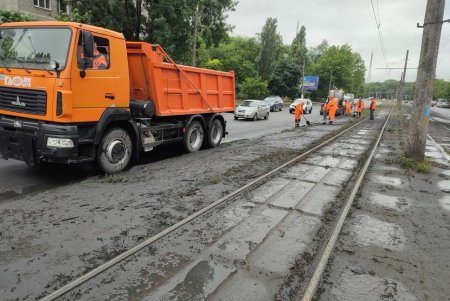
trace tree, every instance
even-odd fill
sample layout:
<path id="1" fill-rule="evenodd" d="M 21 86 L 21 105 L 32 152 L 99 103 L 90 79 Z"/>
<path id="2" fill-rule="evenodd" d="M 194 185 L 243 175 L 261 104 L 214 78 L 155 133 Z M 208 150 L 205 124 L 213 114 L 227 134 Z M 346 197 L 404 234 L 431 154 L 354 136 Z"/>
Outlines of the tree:
<path id="1" fill-rule="evenodd" d="M 259 54 L 257 58 L 258 70 L 260 76 L 267 81 L 271 79 L 277 61 L 279 57 L 282 43 L 281 35 L 277 31 L 277 18 L 268 18 L 260 33 L 258 35 L 260 43 L 260 50 Z"/>
<path id="2" fill-rule="evenodd" d="M 268 93 L 268 83 L 260 77 L 256 77 L 249 77 L 245 79 L 242 85 L 240 93 L 238 97 L 242 99 L 247 98 L 257 99 L 261 99 L 267 95 Z"/>
<path id="3" fill-rule="evenodd" d="M 448 82 L 444 80 L 438 79 L 434 79 L 434 86 L 433 95 L 433 99 L 446 98 L 449 96 L 450 86 L 450 82 Z"/>
<path id="4" fill-rule="evenodd" d="M 292 98 L 299 96 L 300 92 L 299 85 L 301 81 L 302 75 L 301 71 L 296 62 L 294 58 L 285 58 L 276 66 L 273 77 L 269 83 L 269 88 L 272 94 L 276 95 L 285 96 Z"/>
<path id="5" fill-rule="evenodd" d="M 293 60 L 292 62 L 298 66 L 300 69 L 304 62 L 305 64 L 306 62 L 307 57 L 306 38 L 306 30 L 305 26 L 302 26 L 300 30 L 297 34 L 292 43 L 290 48 L 291 52 L 291 56 Z"/>
<path id="6" fill-rule="evenodd" d="M 315 64 L 323 53 L 325 53 L 325 52 L 329 47 L 328 41 L 324 39 L 320 44 L 314 47 L 311 47 L 308 52 L 310 61 Z"/>

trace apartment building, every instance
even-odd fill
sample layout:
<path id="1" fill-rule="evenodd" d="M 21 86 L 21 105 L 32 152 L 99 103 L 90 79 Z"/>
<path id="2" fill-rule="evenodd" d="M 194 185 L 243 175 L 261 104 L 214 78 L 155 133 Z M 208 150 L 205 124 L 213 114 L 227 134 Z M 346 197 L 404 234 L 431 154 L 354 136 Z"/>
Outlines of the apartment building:
<path id="1" fill-rule="evenodd" d="M 64 12 L 69 13 L 69 7 L 61 0 L 2 0 L 0 3 L 0 8 L 8 10 L 13 10 L 20 11 L 29 15 L 30 15 L 39 20 L 54 20 L 59 12 Z"/>

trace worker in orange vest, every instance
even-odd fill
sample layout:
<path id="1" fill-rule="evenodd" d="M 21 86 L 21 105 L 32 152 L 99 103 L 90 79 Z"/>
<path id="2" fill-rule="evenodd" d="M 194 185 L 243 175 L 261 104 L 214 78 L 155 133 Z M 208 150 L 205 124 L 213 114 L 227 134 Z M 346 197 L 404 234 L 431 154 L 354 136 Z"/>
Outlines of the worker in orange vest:
<path id="1" fill-rule="evenodd" d="M 374 112 L 376 108 L 376 100 L 373 96 L 371 99 L 370 107 L 369 105 L 370 115 L 370 120 L 373 121 L 374 119 Z"/>
<path id="2" fill-rule="evenodd" d="M 303 114 L 303 109 L 304 101 L 302 101 L 296 105 L 295 108 L 294 116 L 295 120 L 295 128 L 298 128 L 300 123 L 301 117 Z"/>
<path id="3" fill-rule="evenodd" d="M 355 106 L 355 110 L 359 118 L 361 115 L 361 113 L 364 107 L 364 101 L 361 99 L 360 99 L 356 102 Z"/>
<path id="4" fill-rule="evenodd" d="M 333 124 L 334 119 L 336 111 L 338 108 L 338 98 L 335 98 L 329 102 L 327 106 L 328 110 L 329 122 L 329 124 Z"/>
<path id="5" fill-rule="evenodd" d="M 108 65 L 106 58 L 104 54 L 99 52 L 96 43 L 94 43 L 93 69 L 95 69 L 102 70 L 107 69 Z"/>
<path id="6" fill-rule="evenodd" d="M 346 114 L 350 114 L 351 112 L 351 105 L 350 100 L 346 102 L 345 109 Z"/>
<path id="7" fill-rule="evenodd" d="M 326 120 L 328 116 L 328 104 L 331 98 L 329 97 L 325 103 L 324 105 L 323 103 L 322 110 L 323 120 L 323 124 L 326 124 Z"/>

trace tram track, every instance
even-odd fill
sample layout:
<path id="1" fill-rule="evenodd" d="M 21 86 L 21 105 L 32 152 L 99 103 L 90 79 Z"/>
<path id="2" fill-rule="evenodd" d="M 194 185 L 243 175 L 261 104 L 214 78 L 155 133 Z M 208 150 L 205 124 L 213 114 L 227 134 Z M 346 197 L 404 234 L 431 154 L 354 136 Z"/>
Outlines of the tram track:
<path id="1" fill-rule="evenodd" d="M 343 135 L 359 127 L 367 122 L 367 119 L 364 119 L 338 133 L 337 134 L 316 146 L 308 150 L 291 160 L 257 178 L 240 188 L 232 192 L 213 203 L 207 206 L 161 232 L 130 249 L 120 254 L 111 260 L 101 265 L 52 293 L 41 299 L 42 300 L 55 300 L 73 290 L 84 283 L 97 276 L 145 248 L 164 237 L 199 218 L 209 212 L 213 209 L 231 200 L 244 193 L 252 190 L 259 186 L 270 178 L 274 176 L 282 170 L 295 164 L 328 145 Z"/>

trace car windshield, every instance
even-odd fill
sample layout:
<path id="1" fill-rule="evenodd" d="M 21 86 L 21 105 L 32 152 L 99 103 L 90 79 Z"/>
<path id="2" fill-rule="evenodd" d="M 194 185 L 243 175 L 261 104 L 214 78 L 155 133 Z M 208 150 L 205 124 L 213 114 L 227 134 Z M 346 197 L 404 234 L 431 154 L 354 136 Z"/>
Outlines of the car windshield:
<path id="1" fill-rule="evenodd" d="M 28 69 L 34 69 L 45 70 L 50 68 L 50 59 L 59 63 L 60 70 L 65 68 L 71 36 L 71 30 L 67 28 L 2 28 L 0 31 L 0 67 Z"/>
<path id="2" fill-rule="evenodd" d="M 243 102 L 240 105 L 240 106 L 245 107 L 257 107 L 258 105 L 256 101 L 247 100 Z"/>
<path id="3" fill-rule="evenodd" d="M 301 102 L 303 100 L 301 99 L 297 99 L 295 100 L 294 100 L 293 104 L 297 104 Z M 306 104 L 306 101 L 305 102 Z"/>
<path id="4" fill-rule="evenodd" d="M 275 103 L 275 100 L 266 100 L 266 103 L 271 105 Z"/>

